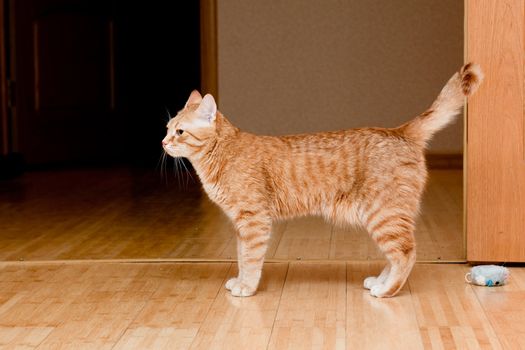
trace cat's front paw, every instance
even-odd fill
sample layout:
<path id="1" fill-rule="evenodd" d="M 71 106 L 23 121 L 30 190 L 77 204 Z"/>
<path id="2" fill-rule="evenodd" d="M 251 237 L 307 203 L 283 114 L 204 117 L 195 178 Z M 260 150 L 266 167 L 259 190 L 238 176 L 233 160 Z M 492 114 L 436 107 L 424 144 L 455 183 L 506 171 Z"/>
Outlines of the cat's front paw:
<path id="1" fill-rule="evenodd" d="M 226 289 L 231 291 L 235 285 L 239 282 L 239 279 L 237 278 L 231 278 L 226 282 L 225 287 Z"/>
<path id="2" fill-rule="evenodd" d="M 228 280 L 225 286 L 227 288 L 226 289 L 230 290 L 232 296 L 241 297 L 246 297 L 251 296 L 255 294 L 256 290 L 255 288 L 252 288 L 243 283 L 237 278 L 233 278 L 229 280 Z"/>

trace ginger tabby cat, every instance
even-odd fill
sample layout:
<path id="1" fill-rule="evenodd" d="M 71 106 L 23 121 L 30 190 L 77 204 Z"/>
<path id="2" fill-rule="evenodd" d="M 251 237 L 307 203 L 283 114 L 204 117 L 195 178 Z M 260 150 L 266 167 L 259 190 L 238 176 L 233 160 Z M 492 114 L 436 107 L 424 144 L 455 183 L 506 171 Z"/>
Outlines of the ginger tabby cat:
<path id="1" fill-rule="evenodd" d="M 374 297 L 392 297 L 402 288 L 414 264 L 416 257 L 414 226 L 427 176 L 424 152 L 426 144 L 433 134 L 450 123 L 463 106 L 465 98 L 475 92 L 483 78 L 480 66 L 470 63 L 453 75 L 429 109 L 414 119 L 396 128 L 364 128 L 277 137 L 256 135 L 239 130 L 218 111 L 213 97 L 209 94 L 203 97 L 196 91 L 192 92 L 184 108 L 167 124 L 167 134 L 162 143 L 165 151 L 173 157 L 185 157 L 192 163 L 210 199 L 220 206 L 232 221 L 237 231 L 238 277 L 227 280 L 226 287 L 235 296 L 252 296 L 257 290 L 273 220 L 309 215 L 320 215 L 333 222 L 343 225 L 355 224 L 364 226 L 389 262 L 379 276 L 365 278 L 364 285 Z"/>

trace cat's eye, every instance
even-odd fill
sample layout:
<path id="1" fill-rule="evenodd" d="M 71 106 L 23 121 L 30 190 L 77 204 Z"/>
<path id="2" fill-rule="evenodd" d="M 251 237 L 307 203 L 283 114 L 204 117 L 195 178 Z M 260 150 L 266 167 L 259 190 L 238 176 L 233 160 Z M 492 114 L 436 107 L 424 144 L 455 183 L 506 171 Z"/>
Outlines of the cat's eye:
<path id="1" fill-rule="evenodd" d="M 182 135 L 184 132 L 184 130 L 180 129 L 178 129 L 175 131 L 178 136 Z"/>

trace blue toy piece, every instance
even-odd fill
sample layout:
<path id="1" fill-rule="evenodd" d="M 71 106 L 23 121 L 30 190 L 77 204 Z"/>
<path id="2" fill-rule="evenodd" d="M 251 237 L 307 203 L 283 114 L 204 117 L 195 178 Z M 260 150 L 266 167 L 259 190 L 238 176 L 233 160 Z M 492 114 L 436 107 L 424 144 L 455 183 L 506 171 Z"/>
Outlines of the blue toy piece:
<path id="1" fill-rule="evenodd" d="M 502 266 L 492 265 L 481 265 L 471 268 L 470 272 L 466 274 L 465 278 L 466 282 L 477 285 L 493 287 L 494 286 L 500 286 L 506 284 L 510 273 L 508 269 Z"/>

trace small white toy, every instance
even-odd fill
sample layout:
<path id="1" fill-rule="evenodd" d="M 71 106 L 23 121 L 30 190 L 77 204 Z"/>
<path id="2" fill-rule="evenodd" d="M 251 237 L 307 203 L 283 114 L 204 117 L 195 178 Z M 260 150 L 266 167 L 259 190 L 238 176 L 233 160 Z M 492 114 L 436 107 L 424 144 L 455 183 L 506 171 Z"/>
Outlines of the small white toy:
<path id="1" fill-rule="evenodd" d="M 465 275 L 465 281 L 469 283 L 481 286 L 488 286 L 490 287 L 497 286 L 505 285 L 510 274 L 508 269 L 502 266 L 492 265 L 481 265 L 471 268 L 470 272 Z"/>

